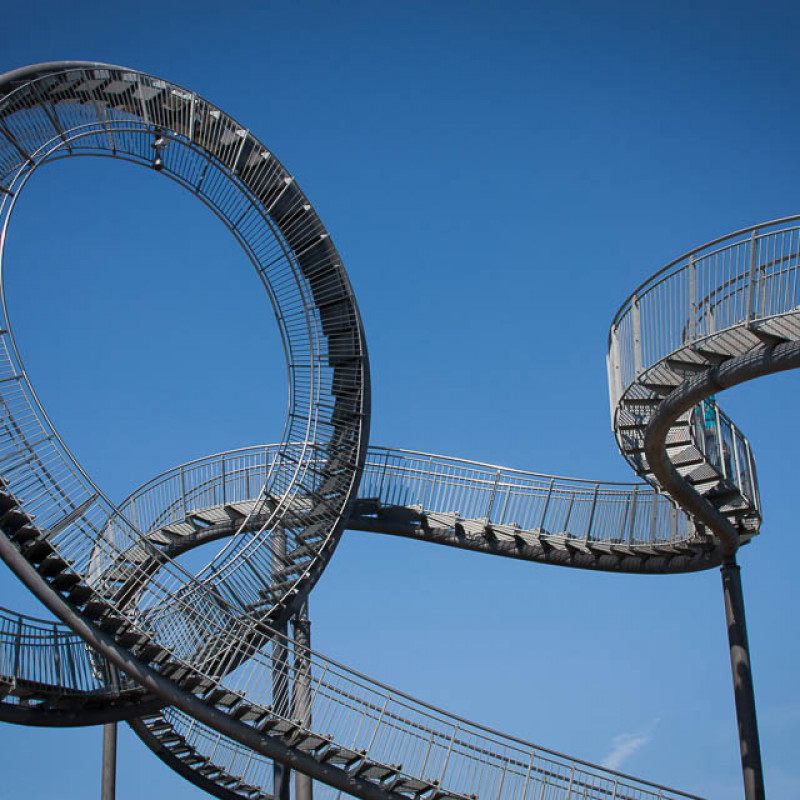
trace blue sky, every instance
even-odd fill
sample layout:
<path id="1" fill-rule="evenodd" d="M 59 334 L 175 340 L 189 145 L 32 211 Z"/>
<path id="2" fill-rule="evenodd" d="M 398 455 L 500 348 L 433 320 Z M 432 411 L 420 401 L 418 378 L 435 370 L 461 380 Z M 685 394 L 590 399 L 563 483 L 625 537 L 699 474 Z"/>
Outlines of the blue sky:
<path id="1" fill-rule="evenodd" d="M 544 472 L 614 480 L 631 478 L 610 432 L 604 358 L 607 329 L 619 304 L 642 280 L 681 252 L 739 227 L 798 212 L 799 11 L 791 3 L 259 3 L 53 4 L 5 10 L 1 70 L 55 59 L 87 59 L 128 65 L 188 86 L 241 120 L 289 167 L 333 235 L 355 287 L 367 330 L 373 373 L 373 443 L 426 450 Z M 310 601 L 315 648 L 390 684 L 470 718 L 549 747 L 720 800 L 741 794 L 738 752 L 718 571 L 675 577 L 614 576 L 539 566 L 349 532 Z M 280 434 L 285 395 L 280 349 L 268 305 L 244 256 L 202 205 L 154 172 L 89 158 L 50 166 L 32 180 L 10 229 L 6 260 L 10 312 L 24 360 L 56 425 L 103 489 L 118 499 L 162 468 L 215 451 L 273 439 Z M 767 785 L 773 799 L 800 796 L 800 690 L 795 679 L 799 654 L 795 565 L 800 554 L 795 515 L 798 375 L 782 375 L 722 395 L 719 401 L 750 438 L 757 456 L 765 511 L 763 535 L 741 553 Z M 9 796 L 83 798 L 99 790 L 100 730 L 54 732 L 0 726 L 0 765 Z M 122 733 L 118 797 L 196 798 L 200 793 L 164 768 L 131 734 Z M 36 611 L 4 568 L 3 605 Z"/>

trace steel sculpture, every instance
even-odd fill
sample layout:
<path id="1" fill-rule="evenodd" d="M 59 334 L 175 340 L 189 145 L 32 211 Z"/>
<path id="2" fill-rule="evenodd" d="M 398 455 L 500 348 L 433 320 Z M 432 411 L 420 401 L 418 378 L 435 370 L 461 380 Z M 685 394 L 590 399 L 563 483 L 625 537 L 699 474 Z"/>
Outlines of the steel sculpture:
<path id="1" fill-rule="evenodd" d="M 70 156 L 101 155 L 138 163 L 178 182 L 203 200 L 237 238 L 262 280 L 283 339 L 291 397 L 282 442 L 210 456 L 163 473 L 115 506 L 83 470 L 53 427 L 27 376 L 8 321 L 3 289 L 0 325 L 0 557 L 61 622 L 35 620 L 10 611 L 0 613 L 0 719 L 25 725 L 87 725 L 125 720 L 166 764 L 217 798 L 289 798 L 291 771 L 297 800 L 349 795 L 369 800 L 580 797 L 601 800 L 692 797 L 490 731 L 375 682 L 311 650 L 306 601 L 346 527 L 414 538 L 518 559 L 615 572 L 662 573 L 723 567 L 748 798 L 758 796 L 760 770 L 736 550 L 758 532 L 761 516 L 755 468 L 748 441 L 709 397 L 720 389 L 759 374 L 796 366 L 800 328 L 795 312 L 800 231 L 793 218 L 739 233 L 676 260 L 636 291 L 613 321 L 608 358 L 614 428 L 623 454 L 647 483 L 616 484 L 538 475 L 429 454 L 368 446 L 370 399 L 367 349 L 355 297 L 331 238 L 292 177 L 249 130 L 191 91 L 130 69 L 87 62 L 61 62 L 24 68 L 0 77 L 0 211 L 4 238 L 19 193 L 40 165 Z M 192 548 L 216 540 L 221 548 L 205 569 L 191 575 L 175 559 Z"/>

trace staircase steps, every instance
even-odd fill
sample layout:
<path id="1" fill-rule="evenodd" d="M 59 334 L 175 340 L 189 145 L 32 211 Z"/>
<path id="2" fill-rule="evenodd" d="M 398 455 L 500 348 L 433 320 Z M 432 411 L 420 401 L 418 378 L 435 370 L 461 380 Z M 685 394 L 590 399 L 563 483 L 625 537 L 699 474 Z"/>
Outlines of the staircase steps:
<path id="1" fill-rule="evenodd" d="M 353 766 L 360 763 L 364 760 L 365 751 L 355 751 L 345 747 L 336 745 L 332 745 L 330 748 L 322 753 L 321 758 L 323 762 L 342 767 L 349 770 Z"/>

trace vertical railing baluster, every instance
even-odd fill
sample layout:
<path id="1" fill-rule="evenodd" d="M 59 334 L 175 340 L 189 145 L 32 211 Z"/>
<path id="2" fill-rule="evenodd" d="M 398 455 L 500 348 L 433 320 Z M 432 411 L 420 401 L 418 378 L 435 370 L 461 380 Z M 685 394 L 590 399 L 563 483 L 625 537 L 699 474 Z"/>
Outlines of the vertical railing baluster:
<path id="1" fill-rule="evenodd" d="M 544 800 L 545 795 L 545 791 L 548 785 L 547 778 L 543 777 L 541 785 L 541 789 L 540 794 L 538 800 Z"/>
<path id="2" fill-rule="evenodd" d="M 731 442 L 734 456 L 733 460 L 735 472 L 735 476 L 733 480 L 739 491 L 745 497 L 742 485 L 741 484 L 741 472 L 740 468 L 737 438 L 738 431 L 732 422 L 730 426 L 731 432 Z"/>
<path id="3" fill-rule="evenodd" d="M 774 258 L 770 259 L 769 248 L 769 242 L 773 241 L 773 257 L 775 254 L 775 235 L 765 234 L 761 241 L 763 247 L 762 256 L 763 265 L 759 269 L 760 280 L 759 281 L 759 315 L 763 320 L 766 316 L 768 311 L 768 296 L 769 276 L 767 271 L 770 260 L 774 265 Z"/>
<path id="4" fill-rule="evenodd" d="M 757 268 L 757 231 L 753 230 L 750 237 L 748 287 L 745 314 L 745 320 L 748 326 L 753 323 L 755 312 L 755 294 L 757 286 L 758 273 Z"/>
<path id="5" fill-rule="evenodd" d="M 510 501 L 511 491 L 512 487 L 510 477 L 506 487 L 505 497 L 498 521 L 498 524 L 506 524 L 506 515 L 508 507 Z"/>
<path id="6" fill-rule="evenodd" d="M 131 520 L 133 524 L 136 529 L 141 531 L 139 519 L 138 515 L 138 511 L 135 497 L 131 497 Z"/>
<path id="7" fill-rule="evenodd" d="M 612 418 L 616 408 L 623 391 L 623 378 L 621 370 L 619 334 L 617 326 L 611 330 L 611 342 L 609 350 L 608 365 L 610 391 L 611 409 Z"/>
<path id="8" fill-rule="evenodd" d="M 724 456 L 724 451 L 719 407 L 714 405 L 715 413 L 715 420 L 717 435 L 717 442 L 718 460 L 721 466 L 722 474 L 724 478 L 728 478 L 726 460 Z"/>
<path id="9" fill-rule="evenodd" d="M 543 508 L 539 526 L 539 530 L 543 532 L 546 519 L 547 512 L 548 512 L 553 489 L 555 479 L 551 479 L 549 484 L 547 493 L 545 501 Z"/>
<path id="10" fill-rule="evenodd" d="M 388 708 L 389 696 L 387 695 L 379 716 L 377 720 L 366 749 L 367 754 L 369 754 L 373 746 L 384 717 L 386 709 Z"/>
<path id="11" fill-rule="evenodd" d="M 501 800 L 505 779 L 507 773 L 508 767 L 508 760 L 506 759 L 503 766 L 503 771 L 500 778 L 500 783 L 498 789 L 497 796 L 497 800 Z"/>
<path id="12" fill-rule="evenodd" d="M 571 515 L 574 503 L 575 497 L 574 490 L 570 495 L 570 497 L 565 517 L 563 524 L 563 532 L 567 534 L 567 529 Z"/>
<path id="13" fill-rule="evenodd" d="M 83 688 L 78 685 L 78 680 L 75 667 L 74 658 L 72 652 L 72 647 L 68 640 L 67 645 L 66 652 L 70 675 L 72 679 L 72 685 L 78 688 Z M 84 688 L 92 688 L 88 686 Z"/>
<path id="14" fill-rule="evenodd" d="M 653 496 L 651 509 L 650 530 L 650 538 L 649 540 L 651 543 L 655 541 L 655 535 L 657 519 L 658 503 L 659 496 L 657 491 L 653 491 Z"/>
<path id="15" fill-rule="evenodd" d="M 186 519 L 188 516 L 187 510 L 186 495 L 185 474 L 183 465 L 180 468 L 180 483 L 182 499 L 183 518 Z"/>
<path id="16" fill-rule="evenodd" d="M 746 447 L 748 462 L 748 472 L 750 479 L 750 485 L 756 510 L 760 511 L 760 498 L 753 458 L 749 442 L 746 442 Z"/>
<path id="17" fill-rule="evenodd" d="M 187 133 L 187 137 L 191 143 L 194 141 L 195 113 L 196 114 L 195 108 L 197 96 L 193 93 L 191 97 L 190 115 L 189 124 L 189 129 Z"/>
<path id="18" fill-rule="evenodd" d="M 572 796 L 572 788 L 574 780 L 575 768 L 574 762 L 571 767 L 571 772 L 569 782 L 567 789 L 567 796 L 566 800 L 571 800 Z"/>
<path id="19" fill-rule="evenodd" d="M 225 455 L 223 454 L 221 457 L 221 463 L 220 467 L 221 477 L 221 501 L 223 506 L 227 503 L 226 480 Z"/>
<path id="20" fill-rule="evenodd" d="M 61 674 L 61 657 L 59 645 L 59 632 L 56 624 L 53 624 L 53 641 L 55 677 L 55 681 L 58 685 L 62 685 Z"/>
<path id="21" fill-rule="evenodd" d="M 427 512 L 428 508 L 429 496 L 432 486 L 432 479 L 431 475 L 432 469 L 432 463 L 433 457 L 431 456 L 428 461 L 428 468 L 425 480 L 425 484 L 421 506 L 423 512 Z"/>
<path id="22" fill-rule="evenodd" d="M 495 473 L 495 477 L 490 496 L 485 518 L 487 522 L 491 522 L 491 514 L 495 500 L 497 489 L 501 473 L 499 469 Z"/>
<path id="23" fill-rule="evenodd" d="M 594 490 L 591 509 L 585 538 L 588 540 L 590 538 L 592 530 L 595 514 L 599 491 L 600 485 L 597 483 Z"/>
<path id="24" fill-rule="evenodd" d="M 19 678 L 19 674 L 21 654 L 22 625 L 23 625 L 22 618 L 18 616 L 17 623 L 17 629 L 15 639 L 15 651 L 13 672 L 12 676 L 15 680 Z"/>
<path id="25" fill-rule="evenodd" d="M 630 501 L 630 505 L 631 509 L 630 513 L 628 535 L 628 540 L 629 544 L 632 544 L 634 540 L 634 536 L 636 516 L 638 499 L 639 487 L 635 487 L 633 491 L 633 495 Z"/>
<path id="26" fill-rule="evenodd" d="M 459 732 L 460 723 L 456 721 L 450 740 L 439 781 L 440 786 L 444 785 L 445 777 L 447 769 L 457 733 Z"/>
<path id="27" fill-rule="evenodd" d="M 641 327 L 641 322 L 638 295 L 633 295 L 631 302 L 631 316 L 633 339 L 634 377 L 638 377 L 642 370 L 642 350 Z"/>
<path id="28" fill-rule="evenodd" d="M 521 800 L 527 800 L 530 786 L 530 778 L 531 774 L 536 751 L 532 749 L 530 756 L 524 781 L 524 792 L 522 796 Z"/>
<path id="29" fill-rule="evenodd" d="M 696 268 L 694 255 L 690 255 L 689 260 L 687 273 L 689 305 L 689 318 L 687 328 L 688 337 L 689 341 L 695 341 L 697 334 L 697 316 L 696 283 Z"/>
<path id="30" fill-rule="evenodd" d="M 384 456 L 384 460 L 380 481 L 378 492 L 378 499 L 382 502 L 384 498 L 384 494 L 383 494 L 386 475 L 388 470 L 388 466 L 389 452 L 385 450 Z"/>
<path id="31" fill-rule="evenodd" d="M 427 746 L 425 756 L 419 771 L 419 777 L 423 780 L 425 780 L 425 771 L 432 747 L 435 733 L 432 729 L 430 735 Z"/>

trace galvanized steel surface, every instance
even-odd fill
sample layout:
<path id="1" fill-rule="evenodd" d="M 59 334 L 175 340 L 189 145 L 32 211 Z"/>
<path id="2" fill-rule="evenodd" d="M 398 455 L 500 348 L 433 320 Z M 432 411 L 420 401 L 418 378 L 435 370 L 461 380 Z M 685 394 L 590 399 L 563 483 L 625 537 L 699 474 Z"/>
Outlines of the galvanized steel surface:
<path id="1" fill-rule="evenodd" d="M 590 568 L 661 572 L 703 568 L 719 563 L 716 542 L 656 487 L 586 481 L 529 473 L 429 454 L 367 446 L 370 408 L 368 356 L 355 298 L 331 239 L 292 177 L 251 132 L 196 94 L 163 80 L 119 67 L 89 63 L 59 63 L 29 68 L 0 77 L 0 210 L 5 234 L 16 199 L 35 168 L 56 158 L 100 154 L 145 165 L 186 186 L 210 207 L 243 246 L 264 284 L 284 342 L 290 393 L 283 442 L 202 458 L 157 477 L 116 507 L 79 466 L 41 407 L 19 356 L 3 302 L 0 330 L 0 397 L 3 553 L 28 586 L 95 648 L 83 659 L 89 671 L 62 675 L 64 659 L 76 658 L 74 637 L 11 613 L 0 644 L 9 678 L 38 680 L 43 688 L 116 696 L 141 684 L 174 705 L 143 716 L 140 724 L 151 745 L 230 796 L 269 797 L 276 758 L 344 792 L 367 798 L 659 798 L 688 796 L 519 741 L 441 711 L 336 663 L 275 632 L 305 601 L 356 507 L 362 524 L 399 511 L 415 521 L 421 539 L 430 527 L 522 549 L 525 558 Z M 723 333 L 768 322 L 779 325 L 794 309 L 799 229 L 771 226 L 695 251 L 639 289 L 616 318 L 610 339 L 609 370 L 617 435 L 626 457 L 657 487 L 641 453 L 646 426 L 662 397 L 647 382 L 669 360 L 700 341 L 713 350 Z M 670 433 L 672 446 L 736 495 L 735 512 L 756 532 L 761 513 L 753 458 L 746 437 L 713 405 L 714 433 L 709 436 L 693 411 Z M 224 536 L 226 543 L 202 570 L 192 575 L 176 558 L 193 547 Z M 303 680 L 304 710 L 298 720 L 296 681 Z M 690 357 L 704 370 L 710 355 Z M 117 678 L 119 666 L 136 680 Z"/>

